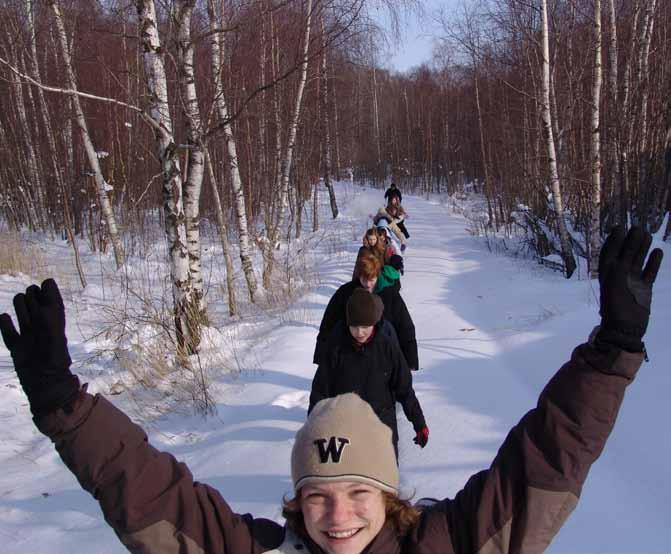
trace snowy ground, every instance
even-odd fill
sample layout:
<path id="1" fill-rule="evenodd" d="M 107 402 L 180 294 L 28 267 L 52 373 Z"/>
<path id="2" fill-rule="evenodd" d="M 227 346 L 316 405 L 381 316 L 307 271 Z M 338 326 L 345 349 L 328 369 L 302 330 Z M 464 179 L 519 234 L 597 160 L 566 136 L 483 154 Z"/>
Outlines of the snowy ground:
<path id="1" fill-rule="evenodd" d="M 413 444 L 411 425 L 399 414 L 402 487 L 417 496 L 453 496 L 471 474 L 489 464 L 510 427 L 534 404 L 542 386 L 598 322 L 595 282 L 568 280 L 531 262 L 493 254 L 466 231 L 467 222 L 438 203 L 408 196 L 405 200 L 411 237 L 402 292 L 416 324 L 421 368 L 415 375 L 415 387 L 432 434 L 424 451 Z M 321 283 L 296 303 L 276 322 L 268 322 L 267 331 L 247 357 L 255 363 L 236 377 L 225 378 L 217 389 L 217 416 L 206 419 L 174 413 L 151 423 L 150 441 L 188 463 L 197 478 L 218 488 L 235 509 L 278 519 L 281 496 L 290 491 L 289 456 L 294 434 L 304 420 L 314 366 L 310 363 L 318 324 L 329 296 L 350 276 L 358 243 L 352 240 L 345 254 L 328 256 L 320 265 Z M 655 288 L 652 320 L 646 340 L 651 363 L 645 364 L 628 392 L 614 432 L 600 460 L 594 465 L 577 508 L 548 551 L 554 553 L 601 553 L 658 554 L 671 552 L 667 528 L 671 517 L 671 484 L 667 469 L 671 448 L 665 393 L 671 389 L 669 327 L 671 323 L 671 248 L 660 243 L 667 255 Z M 106 554 L 126 552 L 102 519 L 99 508 L 61 464 L 50 443 L 34 429 L 7 352 L 0 345 L 0 426 L 0 537 L 3 554 L 84 552 Z M 69 340 L 75 361 L 84 359 L 92 346 L 83 339 L 94 334 L 97 311 L 87 312 L 79 295 L 76 308 L 67 301 Z M 340 225 L 343 236 L 351 238 L 364 232 L 366 215 L 373 212 L 382 198 L 381 191 L 363 190 L 351 196 Z M 23 279 L 0 275 L 0 307 L 10 308 L 12 295 L 28 283 Z M 115 366 L 110 360 L 99 377 L 79 363 L 93 390 L 106 390 Z M 57 251 L 64 245 L 44 245 L 55 264 L 68 258 Z M 110 398 L 126 408 L 126 394 Z M 56 275 L 66 270 L 54 266 Z"/>

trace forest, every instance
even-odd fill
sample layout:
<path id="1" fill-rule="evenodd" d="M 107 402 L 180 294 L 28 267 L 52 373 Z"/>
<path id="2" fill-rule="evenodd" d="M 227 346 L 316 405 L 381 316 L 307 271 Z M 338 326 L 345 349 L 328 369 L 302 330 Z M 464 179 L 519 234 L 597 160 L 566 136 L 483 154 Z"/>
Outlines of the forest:
<path id="1" fill-rule="evenodd" d="M 476 0 L 436 12 L 422 9 L 421 2 L 394 0 L 3 0 L 0 21 L 0 215 L 8 233 L 30 230 L 67 240 L 77 261 L 80 247 L 113 255 L 118 269 L 155 239 L 160 228 L 167 242 L 177 348 L 187 354 L 198 351 L 201 327 L 208 319 L 204 295 L 200 232 L 215 229 L 226 265 L 229 315 L 237 315 L 233 264 L 240 263 L 249 302 L 257 303 L 272 285 L 279 243 L 300 239 L 303 216 L 309 212 L 315 231 L 319 226 L 317 184 L 325 185 L 334 219 L 338 216 L 338 181 L 345 179 L 379 188 L 395 181 L 403 191 L 416 194 L 477 192 L 486 201 L 487 215 L 480 223 L 482 233 L 525 234 L 530 252 L 541 258 L 555 253 L 567 278 L 573 274 L 577 258 L 585 258 L 593 277 L 602 240 L 613 224 L 639 225 L 653 232 L 660 230 L 671 204 L 671 3 L 652 0 Z M 400 74 L 379 63 L 395 29 L 420 12 L 442 28 L 430 61 Z M 392 22 L 390 31 L 379 24 L 379 12 Z M 86 273 L 76 260 L 81 286 L 86 287 Z M 668 219 L 663 238 L 671 234 Z"/>

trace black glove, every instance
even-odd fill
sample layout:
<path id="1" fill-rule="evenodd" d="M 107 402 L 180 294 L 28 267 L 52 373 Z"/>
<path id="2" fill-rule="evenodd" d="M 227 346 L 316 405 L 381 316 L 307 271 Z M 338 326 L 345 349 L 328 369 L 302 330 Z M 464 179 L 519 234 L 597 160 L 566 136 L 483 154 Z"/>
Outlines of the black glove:
<path id="1" fill-rule="evenodd" d="M 618 226 L 612 230 L 601 250 L 599 262 L 600 304 L 601 325 L 596 337 L 596 341 L 601 341 L 631 352 L 642 352 L 644 347 L 642 339 L 648 327 L 652 297 L 652 290 L 664 253 L 659 249 L 653 250 L 644 269 L 643 265 L 652 241 L 651 235 L 637 227 L 632 227 L 626 235 L 622 227 Z"/>
<path id="2" fill-rule="evenodd" d="M 46 279 L 40 287 L 33 285 L 27 288 L 25 294 L 17 294 L 13 301 L 20 332 L 17 332 L 10 316 L 5 313 L 0 316 L 0 331 L 5 344 L 11 354 L 20 383 L 29 401 L 31 411 L 35 417 L 43 416 L 67 405 L 77 396 L 80 387 L 78 378 L 70 372 L 71 359 L 69 355 L 65 333 L 65 313 L 62 298 L 56 282 L 52 279 Z"/>
<path id="3" fill-rule="evenodd" d="M 404 273 L 404 268 L 403 259 L 400 255 L 396 254 L 395 254 L 390 257 L 389 261 L 389 265 L 390 265 L 395 269 L 401 273 L 402 276 Z"/>

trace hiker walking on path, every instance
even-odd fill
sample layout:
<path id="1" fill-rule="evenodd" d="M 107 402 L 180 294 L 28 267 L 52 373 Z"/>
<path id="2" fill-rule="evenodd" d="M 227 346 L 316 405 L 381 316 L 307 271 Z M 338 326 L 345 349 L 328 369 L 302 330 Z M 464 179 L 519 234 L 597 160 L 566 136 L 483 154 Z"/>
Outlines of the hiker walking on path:
<path id="1" fill-rule="evenodd" d="M 308 414 L 320 400 L 353 391 L 370 404 L 380 420 L 391 429 L 395 453 L 398 458 L 398 432 L 396 414 L 396 402 L 400 403 L 415 432 L 415 443 L 423 448 L 428 442 L 429 431 L 419 402 L 416 397 L 412 384 L 412 374 L 400 349 L 393 326 L 382 318 L 384 306 L 380 297 L 362 288 L 356 288 L 346 304 L 346 320 L 338 323 L 329 338 L 324 355 L 313 379 Z"/>
<path id="2" fill-rule="evenodd" d="M 384 307 L 383 317 L 392 324 L 398 337 L 400 347 L 411 369 L 418 369 L 419 365 L 414 323 L 400 294 L 400 274 L 392 266 L 381 266 L 378 258 L 370 253 L 364 253 L 357 261 L 355 269 L 356 278 L 340 286 L 330 299 L 323 316 L 317 337 L 313 363 L 319 364 L 327 342 L 331 333 L 338 322 L 346 320 L 346 304 L 354 290 L 362 287 L 372 293 L 375 287 L 384 267 L 390 270 L 385 270 L 388 274 L 389 285 L 384 288 L 389 290 L 380 294 Z M 389 271 L 394 271 L 395 275 Z"/>
<path id="3" fill-rule="evenodd" d="M 370 405 L 352 393 L 317 402 L 295 439 L 291 455 L 292 496 L 282 503 L 286 526 L 267 519 L 235 513 L 218 490 L 195 480 L 187 466 L 150 445 L 144 431 L 101 395 L 91 395 L 70 370 L 71 361 L 65 334 L 65 310 L 58 286 L 50 279 L 14 297 L 18 332 L 8 314 L 0 315 L 0 330 L 38 429 L 53 442 L 59 455 L 83 488 L 98 500 L 105 519 L 130 553 L 223 554 L 303 553 L 312 554 L 427 554 L 544 552 L 576 506 L 588 472 L 605 447 L 628 385 L 632 382 L 646 354 L 643 340 L 649 321 L 653 287 L 662 259 L 662 251 L 655 249 L 644 266 L 652 235 L 633 227 L 626 236 L 621 228 L 612 233 L 602 248 L 599 265 L 601 323 L 590 342 L 580 345 L 544 388 L 537 403 L 508 434 L 490 467 L 473 475 L 453 499 L 446 498 L 420 511 L 399 495 L 399 470 L 395 461 L 391 430 L 379 420 Z"/>
<path id="4" fill-rule="evenodd" d="M 394 195 L 398 196 L 399 202 L 402 202 L 402 194 L 400 190 L 394 182 L 392 182 L 389 187 L 385 192 L 384 197 L 385 201 L 389 201 L 391 196 Z"/>
<path id="5" fill-rule="evenodd" d="M 381 226 L 388 227 L 398 239 L 401 244 L 401 251 L 404 251 L 406 246 L 406 239 L 410 237 L 403 223 L 407 215 L 404 209 L 398 201 L 398 196 L 392 194 L 389 203 L 385 206 L 381 207 L 373 218 L 373 223 L 377 226 Z"/>

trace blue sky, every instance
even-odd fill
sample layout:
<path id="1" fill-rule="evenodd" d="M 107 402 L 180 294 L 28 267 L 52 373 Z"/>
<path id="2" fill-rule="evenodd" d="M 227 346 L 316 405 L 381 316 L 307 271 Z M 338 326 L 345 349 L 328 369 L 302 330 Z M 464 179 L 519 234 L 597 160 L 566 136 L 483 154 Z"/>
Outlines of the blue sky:
<path id="1" fill-rule="evenodd" d="M 452 12 L 458 4 L 458 0 L 422 0 L 423 14 L 416 16 L 409 16 L 406 21 L 397 45 L 393 46 L 388 59 L 385 64 L 399 71 L 405 71 L 430 60 L 434 41 L 441 35 L 440 27 L 435 20 L 435 13 L 443 8 Z"/>

